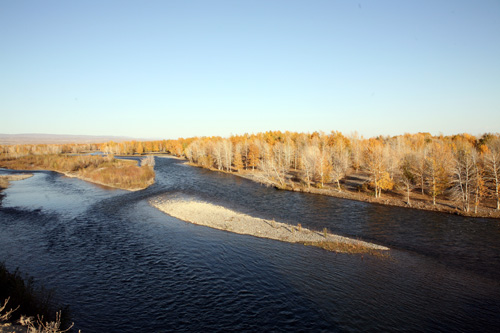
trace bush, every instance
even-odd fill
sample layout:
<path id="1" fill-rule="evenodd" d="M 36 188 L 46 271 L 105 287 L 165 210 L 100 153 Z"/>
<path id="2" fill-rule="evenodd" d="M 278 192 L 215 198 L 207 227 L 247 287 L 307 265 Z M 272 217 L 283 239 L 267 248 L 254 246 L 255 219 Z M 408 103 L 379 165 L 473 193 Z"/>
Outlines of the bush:
<path id="1" fill-rule="evenodd" d="M 68 308 L 66 306 L 61 316 L 61 312 L 57 313 L 55 309 L 56 307 L 53 301 L 53 291 L 41 287 L 35 288 L 34 279 L 28 276 L 22 277 L 18 269 L 12 273 L 7 270 L 4 263 L 0 263 L 0 301 L 5 305 L 9 304 L 8 308 L 3 309 L 5 319 L 11 322 L 17 322 L 23 316 L 42 318 L 46 318 L 50 322 L 62 322 L 62 326 L 66 328 L 70 328 L 69 321 L 70 321 Z M 7 316 L 5 315 L 10 309 L 16 309 Z"/>

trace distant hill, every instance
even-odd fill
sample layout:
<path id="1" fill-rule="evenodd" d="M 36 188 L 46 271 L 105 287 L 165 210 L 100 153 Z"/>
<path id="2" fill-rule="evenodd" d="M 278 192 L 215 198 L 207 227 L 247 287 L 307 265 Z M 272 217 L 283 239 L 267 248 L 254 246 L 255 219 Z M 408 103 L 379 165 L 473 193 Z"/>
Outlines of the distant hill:
<path id="1" fill-rule="evenodd" d="M 6 145 L 15 144 L 56 144 L 79 143 L 99 143 L 111 141 L 120 142 L 134 140 L 140 140 L 129 137 L 111 136 L 101 136 L 79 135 L 67 135 L 45 134 L 33 134 L 0 134 L 0 144 Z"/>

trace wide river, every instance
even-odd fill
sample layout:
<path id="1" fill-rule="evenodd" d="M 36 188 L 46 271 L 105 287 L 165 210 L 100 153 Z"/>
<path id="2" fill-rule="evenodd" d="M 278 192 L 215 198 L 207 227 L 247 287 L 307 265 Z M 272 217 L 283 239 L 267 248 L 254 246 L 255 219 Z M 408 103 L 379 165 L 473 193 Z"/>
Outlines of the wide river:
<path id="1" fill-rule="evenodd" d="M 156 158 L 156 183 L 146 190 L 135 192 L 108 189 L 52 172 L 36 172 L 33 178 L 12 183 L 0 205 L 0 259 L 12 270 L 16 268 L 34 277 L 37 282 L 56 291 L 56 300 L 69 305 L 76 328 L 89 332 L 240 331 L 418 331 L 471 332 L 497 331 L 500 326 L 500 220 L 474 219 L 438 213 L 398 208 L 315 195 L 274 190 L 238 177 L 187 166 L 175 159 Z M 147 200 L 159 195 L 192 197 L 256 216 L 321 230 L 325 227 L 336 233 L 390 246 L 390 259 L 380 259 L 368 256 L 337 254 L 316 248 L 235 234 L 186 223 L 163 213 L 150 206 Z M 3 168 L 0 173 L 14 173 Z"/>

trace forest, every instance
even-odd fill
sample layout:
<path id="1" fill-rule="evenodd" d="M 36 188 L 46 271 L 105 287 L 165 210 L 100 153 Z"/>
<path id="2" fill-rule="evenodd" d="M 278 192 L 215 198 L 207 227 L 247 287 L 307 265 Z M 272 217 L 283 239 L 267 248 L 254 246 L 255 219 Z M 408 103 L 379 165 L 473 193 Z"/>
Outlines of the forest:
<path id="1" fill-rule="evenodd" d="M 393 203 L 397 200 L 409 207 L 453 211 L 467 215 L 497 216 L 500 209 L 500 134 L 487 134 L 478 137 L 467 134 L 433 136 L 428 133 L 407 134 L 396 136 L 382 136 L 366 139 L 356 133 L 346 136 L 339 132 L 325 133 L 321 132 L 307 133 L 269 131 L 264 133 L 235 135 L 228 138 L 216 137 L 198 137 L 174 140 L 109 142 L 96 144 L 52 145 L 16 145 L 0 146 L 1 158 L 15 158 L 28 155 L 47 154 L 62 154 L 98 151 L 111 155 L 139 155 L 155 153 L 165 153 L 185 158 L 193 165 L 209 169 L 238 174 L 277 188 L 333 195 L 356 199 L 370 198 L 382 203 Z"/>

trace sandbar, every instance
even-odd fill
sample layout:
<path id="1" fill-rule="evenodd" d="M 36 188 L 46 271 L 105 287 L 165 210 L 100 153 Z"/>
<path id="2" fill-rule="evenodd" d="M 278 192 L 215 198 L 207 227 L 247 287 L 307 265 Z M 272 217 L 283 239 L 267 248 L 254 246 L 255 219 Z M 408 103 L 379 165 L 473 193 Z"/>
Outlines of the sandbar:
<path id="1" fill-rule="evenodd" d="M 326 230 L 322 231 L 316 231 L 300 226 L 300 224 L 294 225 L 251 216 L 231 210 L 222 206 L 194 199 L 179 198 L 157 197 L 150 200 L 150 204 L 161 211 L 178 219 L 195 224 L 226 231 L 241 234 L 293 243 L 300 243 L 320 247 L 337 252 L 364 253 L 374 251 L 381 251 L 390 250 L 387 247 L 330 233 Z"/>

